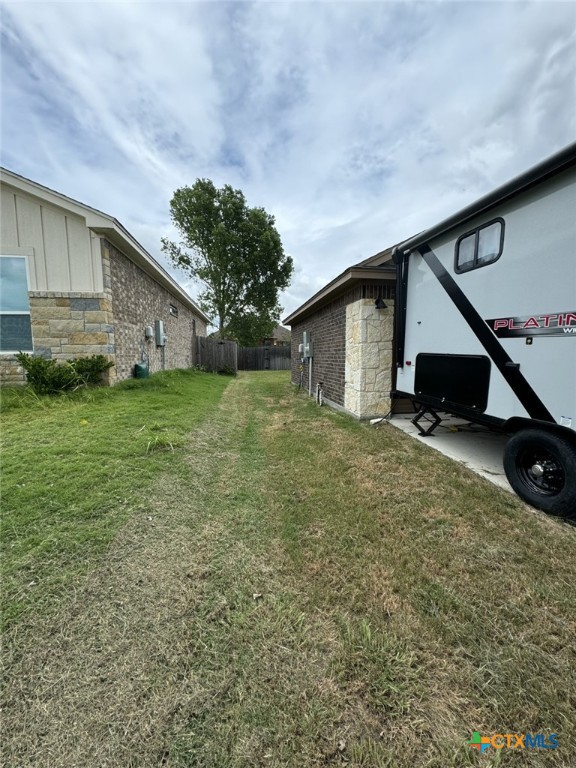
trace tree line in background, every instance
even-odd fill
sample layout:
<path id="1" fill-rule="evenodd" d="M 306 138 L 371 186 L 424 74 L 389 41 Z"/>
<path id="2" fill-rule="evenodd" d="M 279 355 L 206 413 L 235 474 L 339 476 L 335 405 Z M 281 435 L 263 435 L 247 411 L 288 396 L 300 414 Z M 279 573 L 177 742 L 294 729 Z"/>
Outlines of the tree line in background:
<path id="1" fill-rule="evenodd" d="M 170 203 L 171 218 L 182 240 L 177 244 L 163 237 L 162 248 L 174 265 L 182 269 L 203 287 L 198 297 L 201 308 L 215 320 L 220 338 L 233 339 L 243 346 L 250 346 L 271 335 L 279 320 L 282 309 L 278 303 L 278 293 L 288 287 L 293 271 L 293 260 L 284 251 L 274 218 L 262 208 L 248 206 L 244 194 L 227 184 L 218 190 L 209 179 L 199 179 L 190 187 L 182 187 L 175 192 Z"/>

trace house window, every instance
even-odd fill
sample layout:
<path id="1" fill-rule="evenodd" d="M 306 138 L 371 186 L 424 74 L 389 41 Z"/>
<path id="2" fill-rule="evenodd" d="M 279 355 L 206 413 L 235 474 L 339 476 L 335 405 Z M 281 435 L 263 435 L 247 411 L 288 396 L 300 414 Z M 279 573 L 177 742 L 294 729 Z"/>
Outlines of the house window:
<path id="1" fill-rule="evenodd" d="M 504 219 L 498 218 L 476 229 L 461 236 L 457 241 L 455 251 L 455 271 L 459 273 L 469 271 L 495 262 L 502 255 L 504 235 Z"/>
<path id="2" fill-rule="evenodd" d="M 178 308 L 175 304 L 170 304 L 169 307 L 169 314 L 174 317 L 178 317 Z"/>
<path id="3" fill-rule="evenodd" d="M 29 301 L 26 257 L 18 256 L 0 256 L 0 352 L 5 353 L 29 352 L 33 351 Z"/>

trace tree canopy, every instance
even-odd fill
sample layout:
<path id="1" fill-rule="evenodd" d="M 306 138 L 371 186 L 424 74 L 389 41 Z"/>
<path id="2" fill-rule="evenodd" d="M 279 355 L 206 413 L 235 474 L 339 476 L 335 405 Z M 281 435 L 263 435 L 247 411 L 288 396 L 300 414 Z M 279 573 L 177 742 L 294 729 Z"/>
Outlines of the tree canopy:
<path id="1" fill-rule="evenodd" d="M 220 335 L 238 339 L 243 344 L 250 343 L 248 337 L 275 326 L 282 309 L 278 304 L 278 293 L 289 285 L 293 270 L 293 261 L 284 252 L 274 218 L 262 208 L 248 206 L 244 194 L 228 185 L 218 189 L 209 179 L 199 179 L 190 187 L 183 187 L 175 191 L 170 204 L 171 218 L 182 239 L 178 244 L 163 237 L 162 248 L 174 265 L 183 269 L 203 287 L 198 299 L 203 310 L 216 321 Z"/>

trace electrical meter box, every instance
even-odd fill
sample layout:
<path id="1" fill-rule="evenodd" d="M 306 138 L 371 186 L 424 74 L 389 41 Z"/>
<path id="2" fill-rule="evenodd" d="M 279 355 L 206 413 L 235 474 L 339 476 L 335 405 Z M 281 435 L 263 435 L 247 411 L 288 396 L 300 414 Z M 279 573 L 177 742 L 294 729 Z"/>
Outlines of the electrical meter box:
<path id="1" fill-rule="evenodd" d="M 162 320 L 155 320 L 155 340 L 156 346 L 165 346 L 166 338 L 164 334 L 164 324 Z"/>
<path id="2" fill-rule="evenodd" d="M 309 358 L 313 356 L 312 344 L 310 332 L 305 331 L 303 332 L 302 353 L 302 357 Z"/>

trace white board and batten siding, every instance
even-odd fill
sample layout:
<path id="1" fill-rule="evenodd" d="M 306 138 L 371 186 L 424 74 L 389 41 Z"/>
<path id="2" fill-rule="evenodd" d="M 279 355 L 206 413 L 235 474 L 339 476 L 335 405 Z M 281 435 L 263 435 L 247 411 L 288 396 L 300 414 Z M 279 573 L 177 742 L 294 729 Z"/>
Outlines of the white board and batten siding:
<path id="1" fill-rule="evenodd" d="M 23 255 L 28 256 L 29 290 L 61 293 L 76 292 L 103 292 L 103 280 L 100 238 L 90 232 L 83 217 L 27 194 L 7 184 L 3 184 L 1 189 L 0 222 L 1 230 L 0 253 L 6 255 Z"/>

